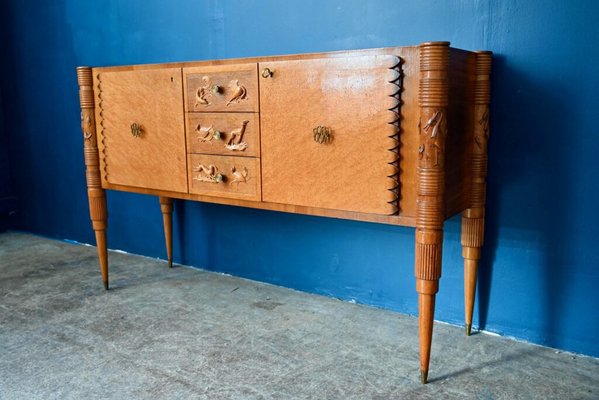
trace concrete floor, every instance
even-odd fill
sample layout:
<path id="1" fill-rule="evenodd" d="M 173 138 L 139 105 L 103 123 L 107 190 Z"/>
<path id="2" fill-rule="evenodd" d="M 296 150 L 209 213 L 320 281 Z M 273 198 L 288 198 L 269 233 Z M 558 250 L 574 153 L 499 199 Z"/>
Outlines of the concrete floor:
<path id="1" fill-rule="evenodd" d="M 466 338 L 461 328 L 436 324 L 429 385 L 419 384 L 417 320 L 413 317 L 218 274 L 180 267 L 168 270 L 164 261 L 110 252 L 112 291 L 103 291 L 94 249 L 19 233 L 0 233 L 0 399 L 130 399 L 134 398 L 203 399 L 506 399 L 599 399 L 599 360 L 481 334 Z"/>

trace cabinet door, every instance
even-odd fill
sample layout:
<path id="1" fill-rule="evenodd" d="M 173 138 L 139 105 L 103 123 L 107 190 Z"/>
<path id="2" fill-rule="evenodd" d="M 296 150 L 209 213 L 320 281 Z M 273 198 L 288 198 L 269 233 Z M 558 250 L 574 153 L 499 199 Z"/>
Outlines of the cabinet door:
<path id="1" fill-rule="evenodd" d="M 387 215 L 397 213 L 398 131 L 399 57 L 387 55 L 270 62 L 260 63 L 260 94 L 263 201 Z"/>
<path id="2" fill-rule="evenodd" d="M 95 78 L 98 90 L 96 98 L 100 124 L 98 126 L 103 183 L 187 193 L 186 157 L 181 68 L 158 68 L 131 71 L 112 71 L 100 72 Z"/>

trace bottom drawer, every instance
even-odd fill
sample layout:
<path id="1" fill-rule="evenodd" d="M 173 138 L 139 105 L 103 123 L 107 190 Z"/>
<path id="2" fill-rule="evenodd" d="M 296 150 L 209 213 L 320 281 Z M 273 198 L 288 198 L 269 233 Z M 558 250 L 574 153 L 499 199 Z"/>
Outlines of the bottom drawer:
<path id="1" fill-rule="evenodd" d="M 254 158 L 231 156 L 223 156 L 192 154 L 188 154 L 189 182 L 189 192 L 195 194 L 260 201 L 261 197 L 260 159 Z"/>

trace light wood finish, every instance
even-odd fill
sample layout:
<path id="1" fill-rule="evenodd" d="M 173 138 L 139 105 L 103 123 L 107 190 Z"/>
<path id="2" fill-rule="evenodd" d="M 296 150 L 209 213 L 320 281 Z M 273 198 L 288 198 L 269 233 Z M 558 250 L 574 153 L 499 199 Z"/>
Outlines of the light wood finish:
<path id="1" fill-rule="evenodd" d="M 438 281 L 441 276 L 441 257 L 443 238 L 443 222 L 445 218 L 444 180 L 445 176 L 445 142 L 447 134 L 448 78 L 449 43 L 445 42 L 424 43 L 420 47 L 420 78 L 419 103 L 421 108 L 419 156 L 417 190 L 417 206 L 415 267 L 416 285 L 419 298 L 419 320 L 420 332 L 421 370 L 422 383 L 427 383 L 434 314 L 435 296 L 438 290 Z"/>
<path id="2" fill-rule="evenodd" d="M 399 57 L 387 55 L 330 59 L 268 62 L 260 63 L 260 71 L 267 67 L 274 72 L 272 77 L 262 78 L 260 83 L 263 199 L 270 202 L 389 215 L 398 212 L 397 175 L 398 171 L 397 136 L 399 131 L 397 114 L 394 110 L 399 105 Z M 319 125 L 332 130 L 331 143 L 320 143 L 314 140 L 313 131 Z"/>
<path id="3" fill-rule="evenodd" d="M 258 97 L 257 64 L 252 63 L 227 66 L 212 66 L 189 68 L 183 68 L 185 83 L 186 111 L 209 112 L 219 111 L 224 112 L 259 112 Z M 212 90 L 214 86 L 218 86 L 218 93 Z"/>
<path id="4" fill-rule="evenodd" d="M 243 199 L 259 201 L 261 196 L 260 165 L 259 159 L 243 157 L 204 155 L 191 154 L 189 157 L 189 183 L 190 193 L 202 194 L 209 196 L 215 196 L 238 199 Z M 222 174 L 222 181 L 217 181 L 214 177 L 218 174 Z"/>
<path id="5" fill-rule="evenodd" d="M 260 121 L 257 113 L 186 113 L 187 127 L 188 152 L 192 153 L 260 157 Z"/>
<path id="6" fill-rule="evenodd" d="M 429 368 L 436 293 L 439 288 L 444 220 L 464 210 L 462 242 L 464 246 L 467 325 L 474 298 L 477 265 L 482 245 L 488 121 L 490 53 L 476 53 L 450 48 L 445 42 L 433 42 L 414 47 L 398 47 L 354 51 L 163 64 L 93 68 L 94 89 L 88 68 L 79 71 L 85 136 L 93 139 L 85 146 L 92 219 L 96 234 L 103 276 L 107 285 L 105 242 L 105 188 L 160 196 L 169 263 L 172 259 L 172 198 L 330 217 L 416 227 L 415 275 L 419 304 L 419 325 L 422 381 L 426 384 Z M 230 150 L 197 137 L 209 133 L 211 124 L 224 132 L 224 140 L 228 142 L 232 131 L 241 134 L 240 122 L 247 121 L 242 140 L 246 144 Z M 168 125 L 171 129 L 159 146 L 145 142 L 156 129 Z M 98 147 L 95 138 L 95 129 L 85 129 L 93 123 L 94 93 L 96 99 L 95 116 L 98 123 Z M 115 121 L 122 125 L 115 130 Z"/>
<path id="7" fill-rule="evenodd" d="M 164 197 L 160 197 L 159 199 L 161 211 L 163 216 L 163 222 L 167 255 L 168 264 L 169 268 L 172 267 L 172 239 L 173 235 L 172 230 L 172 222 L 173 202 L 173 198 Z"/>
<path id="8" fill-rule="evenodd" d="M 77 70 L 80 100 L 81 114 L 81 125 L 83 134 L 84 148 L 84 159 L 86 167 L 86 177 L 90 216 L 96 240 L 99 262 L 104 287 L 107 291 L 109 287 L 108 274 L 108 262 L 106 238 L 107 220 L 107 211 L 105 190 L 101 187 L 100 166 L 97 141 L 95 115 L 94 114 L 94 93 L 92 85 L 92 69 L 88 67 L 79 67 Z"/>
<path id="9" fill-rule="evenodd" d="M 155 69 L 139 71 L 108 71 L 99 73 L 95 77 L 97 107 L 96 116 L 99 123 L 99 138 L 103 182 L 122 185 L 185 192 L 187 191 L 185 148 L 181 70 L 177 68 Z M 140 136 L 136 137 L 132 132 L 132 126 L 135 122 L 141 126 Z"/>
<path id="10" fill-rule="evenodd" d="M 416 220 L 412 217 L 401 215 L 381 215 L 310 207 L 249 200 L 210 196 L 198 194 L 173 192 L 150 189 L 136 188 L 125 186 L 106 184 L 105 189 L 131 192 L 157 196 L 167 196 L 177 199 L 195 201 L 251 208 L 291 213 L 332 218 L 385 224 L 410 227 L 415 227 Z"/>
<path id="11" fill-rule="evenodd" d="M 488 159 L 487 146 L 489 135 L 490 74 L 491 70 L 492 52 L 477 52 L 476 57 L 476 63 L 474 100 L 473 139 L 470 146 L 471 156 L 471 178 L 470 207 L 462 213 L 462 227 L 461 242 L 463 247 L 464 267 L 464 289 L 466 334 L 470 335 L 472 324 L 472 319 L 475 297 L 478 265 L 484 240 L 484 225 L 486 194 L 486 180 Z"/>

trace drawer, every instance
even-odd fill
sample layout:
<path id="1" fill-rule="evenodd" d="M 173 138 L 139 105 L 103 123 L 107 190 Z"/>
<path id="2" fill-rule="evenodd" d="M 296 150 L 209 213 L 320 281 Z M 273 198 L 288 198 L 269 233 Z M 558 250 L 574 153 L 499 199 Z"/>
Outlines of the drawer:
<path id="1" fill-rule="evenodd" d="M 186 111 L 193 112 L 259 112 L 258 101 L 257 63 L 241 64 L 184 68 L 185 96 Z"/>
<path id="2" fill-rule="evenodd" d="M 194 153 L 228 155 L 255 157 L 260 156 L 259 114 L 251 113 L 187 113 L 187 129 L 188 153 Z"/>
<path id="3" fill-rule="evenodd" d="M 189 182 L 189 192 L 195 194 L 232 198 L 261 201 L 261 187 L 260 160 L 256 158 L 228 156 L 202 155 L 188 154 Z"/>

